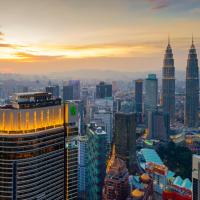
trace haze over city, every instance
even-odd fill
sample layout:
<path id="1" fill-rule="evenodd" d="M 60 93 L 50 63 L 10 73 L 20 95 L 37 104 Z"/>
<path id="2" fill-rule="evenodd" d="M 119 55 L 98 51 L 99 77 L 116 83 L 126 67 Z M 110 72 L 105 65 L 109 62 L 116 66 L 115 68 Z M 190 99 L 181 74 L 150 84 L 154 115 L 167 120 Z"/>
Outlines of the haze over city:
<path id="1" fill-rule="evenodd" d="M 136 72 L 147 71 L 157 71 L 161 69 L 164 50 L 169 36 L 174 50 L 175 65 L 177 70 L 185 70 L 188 50 L 191 44 L 192 33 L 193 34 L 197 50 L 198 52 L 200 45 L 200 2 L 197 0 L 142 0 L 138 1 L 132 0 L 57 0 L 39 0 L 31 1 L 23 0 L 19 1 L 9 0 L 4 1 L 0 0 L 0 63 L 0 72 L 5 73 L 34 74 L 46 74 L 54 72 L 65 72 L 69 70 L 104 70 Z"/>

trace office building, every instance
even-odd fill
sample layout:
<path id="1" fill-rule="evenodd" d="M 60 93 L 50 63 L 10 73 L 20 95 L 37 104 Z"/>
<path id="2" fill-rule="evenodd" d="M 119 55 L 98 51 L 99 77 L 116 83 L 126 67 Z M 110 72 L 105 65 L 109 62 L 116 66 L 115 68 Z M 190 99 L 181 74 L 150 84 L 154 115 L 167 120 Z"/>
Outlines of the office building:
<path id="1" fill-rule="evenodd" d="M 175 71 L 173 54 L 171 46 L 169 41 L 166 49 L 164 59 L 162 71 L 162 99 L 163 109 L 164 113 L 168 113 L 170 117 L 170 122 L 173 123 L 175 122 Z"/>
<path id="2" fill-rule="evenodd" d="M 186 75 L 186 90 L 185 109 L 185 126 L 188 127 L 193 128 L 197 128 L 199 124 L 199 115 L 198 117 L 199 111 L 199 72 L 197 55 L 196 51 L 193 40 L 192 43 L 190 50 L 189 51 L 189 52 L 187 64 Z"/>
<path id="3" fill-rule="evenodd" d="M 168 113 L 164 113 L 159 111 L 155 111 L 151 112 L 149 110 L 148 115 L 148 126 L 149 136 L 148 134 L 149 139 L 155 139 L 159 140 L 166 141 L 169 137 L 170 126 L 169 115 Z"/>
<path id="4" fill-rule="evenodd" d="M 144 106 L 145 112 L 151 111 L 155 111 L 157 109 L 158 99 L 158 80 L 156 76 L 156 74 L 149 74 L 147 78 L 145 80 L 145 89 Z"/>
<path id="5" fill-rule="evenodd" d="M 78 199 L 78 133 L 79 128 L 78 109 L 78 104 L 74 101 L 67 101 L 64 105 L 65 110 L 64 113 L 64 118 L 65 138 L 65 172 L 66 176 L 65 178 L 66 194 L 66 198 L 67 200 L 71 200 Z"/>
<path id="6" fill-rule="evenodd" d="M 133 113 L 116 113 L 115 116 L 115 126 L 114 139 L 114 143 L 116 147 L 116 156 L 121 159 L 125 161 L 128 169 L 130 173 L 132 173 L 134 169 L 134 165 L 136 161 L 136 121 L 135 114 Z"/>
<path id="7" fill-rule="evenodd" d="M 135 103 L 136 113 L 142 113 L 143 111 L 143 80 L 141 79 L 139 79 L 135 81 Z"/>
<path id="8" fill-rule="evenodd" d="M 51 85 L 46 87 L 46 91 L 47 93 L 51 93 L 54 99 L 55 98 L 59 98 L 59 85 Z"/>
<path id="9" fill-rule="evenodd" d="M 104 82 L 100 82 L 97 86 L 96 84 L 96 98 L 99 99 L 108 98 L 112 98 L 112 84 L 108 84 Z"/>
<path id="10" fill-rule="evenodd" d="M 192 193 L 192 199 L 195 200 L 200 200 L 200 156 L 198 155 L 193 155 L 192 171 L 192 183 L 193 187 L 192 191 L 193 195 Z"/>
<path id="11" fill-rule="evenodd" d="M 135 81 L 135 108 L 137 123 L 140 123 L 138 124 L 142 123 L 143 113 L 143 80 L 141 79 L 139 79 Z"/>
<path id="12" fill-rule="evenodd" d="M 113 135 L 113 115 L 111 111 L 102 110 L 98 110 L 98 111 L 94 113 L 94 120 L 98 126 L 104 127 L 103 128 L 107 134 L 107 143 L 110 145 L 112 143 Z"/>
<path id="13" fill-rule="evenodd" d="M 0 150 L 0 200 L 34 199 L 63 200 L 65 191 L 64 184 L 65 177 L 64 168 L 64 145 L 63 107 L 61 104 L 61 99 L 53 99 L 51 94 L 40 92 L 35 93 L 19 93 L 14 95 L 12 99 L 12 105 L 4 106 L 0 108 L 0 141 L 1 145 Z"/>
<path id="14" fill-rule="evenodd" d="M 105 131 L 100 127 L 98 127 L 94 124 L 90 124 L 87 129 L 88 145 L 88 152 L 87 165 L 86 176 L 88 177 L 87 186 L 87 200 L 102 200 L 102 192 L 104 181 L 104 179 L 106 175 L 106 166 L 108 154 L 107 141 L 107 135 Z"/>
<path id="15" fill-rule="evenodd" d="M 70 80 L 67 85 L 64 85 L 63 88 L 63 99 L 64 101 L 69 100 L 80 100 L 80 81 L 78 80 Z"/>
<path id="16" fill-rule="evenodd" d="M 88 177 L 86 176 L 87 162 L 87 153 L 88 137 L 86 136 L 79 136 L 78 141 L 79 148 L 78 165 L 78 174 L 79 172 L 78 179 L 78 187 L 79 199 L 82 200 L 86 200 L 87 182 Z"/>

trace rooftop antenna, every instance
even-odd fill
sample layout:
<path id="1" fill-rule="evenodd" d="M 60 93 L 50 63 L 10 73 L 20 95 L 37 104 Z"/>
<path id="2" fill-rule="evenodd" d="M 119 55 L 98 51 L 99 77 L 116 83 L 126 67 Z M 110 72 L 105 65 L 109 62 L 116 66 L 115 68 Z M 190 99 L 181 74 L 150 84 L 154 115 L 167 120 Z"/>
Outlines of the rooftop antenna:
<path id="1" fill-rule="evenodd" d="M 192 45 L 194 45 L 194 37 L 192 32 Z"/>
<path id="2" fill-rule="evenodd" d="M 170 36 L 168 32 L 168 45 L 170 45 Z"/>

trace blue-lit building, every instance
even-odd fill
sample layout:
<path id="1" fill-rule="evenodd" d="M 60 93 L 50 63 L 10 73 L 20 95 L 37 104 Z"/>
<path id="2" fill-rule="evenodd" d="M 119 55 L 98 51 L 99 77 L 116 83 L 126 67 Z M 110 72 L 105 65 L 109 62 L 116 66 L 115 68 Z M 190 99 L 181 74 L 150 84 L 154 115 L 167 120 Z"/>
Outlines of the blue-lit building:
<path id="1" fill-rule="evenodd" d="M 157 109 L 158 99 L 158 80 L 156 76 L 156 74 L 149 74 L 147 78 L 145 80 L 145 91 L 144 106 L 145 112 L 151 111 L 155 111 Z"/>
<path id="2" fill-rule="evenodd" d="M 108 152 L 107 137 L 107 133 L 100 127 L 95 126 L 95 124 L 90 124 L 87 129 L 87 133 L 86 134 L 88 138 L 87 149 L 87 161 L 86 176 L 88 177 L 87 182 L 87 193 L 86 191 L 87 196 L 87 200 L 101 200 L 102 198 L 102 190 L 104 182 L 104 179 L 106 175 L 106 167 Z"/>

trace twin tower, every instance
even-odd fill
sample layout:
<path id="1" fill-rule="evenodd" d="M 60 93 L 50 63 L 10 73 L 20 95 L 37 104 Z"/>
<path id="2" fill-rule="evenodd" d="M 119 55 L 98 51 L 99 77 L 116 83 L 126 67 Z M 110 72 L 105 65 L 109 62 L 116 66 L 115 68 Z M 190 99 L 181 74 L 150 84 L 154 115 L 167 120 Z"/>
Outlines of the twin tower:
<path id="1" fill-rule="evenodd" d="M 186 72 L 185 103 L 185 107 L 184 122 L 186 127 L 190 128 L 194 128 L 198 127 L 199 123 L 198 113 L 199 105 L 199 75 L 198 60 L 196 51 L 193 39 L 192 40 L 192 44 L 190 49 L 189 52 L 187 63 Z M 162 91 L 163 109 L 164 113 L 169 113 L 170 117 L 170 122 L 173 124 L 175 121 L 175 109 L 176 111 L 175 102 L 175 71 L 173 54 L 172 49 L 170 43 L 170 41 L 168 41 L 168 45 L 166 49 L 163 65 L 162 74 Z"/>

